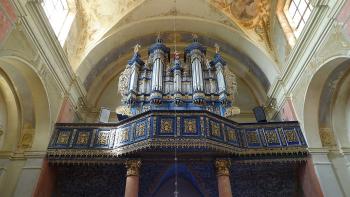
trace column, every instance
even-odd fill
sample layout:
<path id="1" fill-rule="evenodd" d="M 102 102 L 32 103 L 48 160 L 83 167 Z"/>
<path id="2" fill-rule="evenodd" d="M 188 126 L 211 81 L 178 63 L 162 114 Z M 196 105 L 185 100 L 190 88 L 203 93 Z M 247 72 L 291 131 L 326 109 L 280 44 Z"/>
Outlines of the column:
<path id="1" fill-rule="evenodd" d="M 231 188 L 230 179 L 229 177 L 230 173 L 229 169 L 231 164 L 230 161 L 231 160 L 223 159 L 217 159 L 215 162 L 216 169 L 217 173 L 218 185 L 219 197 L 232 197 L 232 193 Z"/>
<path id="2" fill-rule="evenodd" d="M 125 193 L 125 197 L 136 197 L 138 196 L 139 186 L 139 169 L 141 165 L 141 161 L 139 160 L 130 160 L 125 163 L 127 169 L 126 178 L 126 184 Z"/>

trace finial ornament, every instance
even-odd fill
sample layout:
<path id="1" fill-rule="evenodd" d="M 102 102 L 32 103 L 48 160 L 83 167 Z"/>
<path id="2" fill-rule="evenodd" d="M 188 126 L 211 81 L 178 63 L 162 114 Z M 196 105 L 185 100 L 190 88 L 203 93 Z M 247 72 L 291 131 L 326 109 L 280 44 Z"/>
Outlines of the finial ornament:
<path id="1" fill-rule="evenodd" d="M 139 48 L 141 48 L 141 45 L 140 44 L 136 44 L 134 47 L 134 53 L 138 53 L 139 52 Z"/>
<path id="2" fill-rule="evenodd" d="M 192 33 L 192 35 L 193 41 L 198 42 L 198 35 L 194 33 Z"/>
<path id="3" fill-rule="evenodd" d="M 125 163 L 127 170 L 127 176 L 139 176 L 139 169 L 141 165 L 141 161 L 139 160 L 129 160 L 125 162 Z"/>
<path id="4" fill-rule="evenodd" d="M 220 46 L 216 43 L 214 44 L 215 50 L 216 51 L 214 52 L 219 53 L 220 49 Z"/>

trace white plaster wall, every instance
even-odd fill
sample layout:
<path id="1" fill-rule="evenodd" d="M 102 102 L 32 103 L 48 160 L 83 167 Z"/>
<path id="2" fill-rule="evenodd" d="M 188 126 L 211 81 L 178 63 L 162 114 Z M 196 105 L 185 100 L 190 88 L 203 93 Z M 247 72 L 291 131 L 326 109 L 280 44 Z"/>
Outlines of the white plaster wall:
<path id="1" fill-rule="evenodd" d="M 325 197 L 341 197 L 345 196 L 340 186 L 337 178 L 335 174 L 331 163 L 327 156 L 328 152 L 323 152 L 321 153 L 312 153 L 312 157 L 316 173 L 319 179 L 320 185 Z"/>
<path id="2" fill-rule="evenodd" d="M 0 149 L 2 148 L 5 136 L 5 133 L 7 129 L 7 109 L 5 101 L 1 92 L 1 89 L 0 91 Z"/>
<path id="3" fill-rule="evenodd" d="M 22 169 L 19 176 L 13 196 L 16 197 L 31 197 L 35 188 L 39 175 L 40 175 L 43 159 L 39 158 L 40 159 L 28 159 Z"/>

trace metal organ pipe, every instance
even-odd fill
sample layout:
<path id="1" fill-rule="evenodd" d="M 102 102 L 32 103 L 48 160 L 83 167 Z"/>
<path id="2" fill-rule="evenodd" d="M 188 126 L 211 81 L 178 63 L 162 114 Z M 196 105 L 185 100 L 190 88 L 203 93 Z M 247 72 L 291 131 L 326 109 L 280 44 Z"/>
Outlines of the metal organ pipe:
<path id="1" fill-rule="evenodd" d="M 192 62 L 192 73 L 193 85 L 193 89 L 195 92 L 198 91 L 203 91 L 203 79 L 202 75 L 201 63 L 198 57 L 196 57 Z"/>

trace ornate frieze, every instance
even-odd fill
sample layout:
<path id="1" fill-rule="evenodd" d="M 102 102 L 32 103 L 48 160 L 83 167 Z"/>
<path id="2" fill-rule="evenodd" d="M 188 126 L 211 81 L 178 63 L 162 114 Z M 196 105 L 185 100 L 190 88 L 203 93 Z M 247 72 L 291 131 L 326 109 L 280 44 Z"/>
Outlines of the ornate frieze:
<path id="1" fill-rule="evenodd" d="M 281 154 L 298 153 L 307 153 L 305 141 L 298 122 L 258 123 L 240 124 L 206 111 L 149 111 L 129 119 L 128 121 L 117 124 L 83 124 L 61 123 L 57 125 L 50 143 L 48 149 L 49 158 L 54 160 L 63 159 L 67 156 L 71 155 L 71 159 L 82 156 L 87 155 L 92 158 L 102 155 L 109 157 L 117 157 L 137 151 L 156 148 L 157 151 L 168 150 L 176 147 L 179 152 L 198 151 L 205 152 L 209 150 L 240 155 L 281 153 Z"/>

